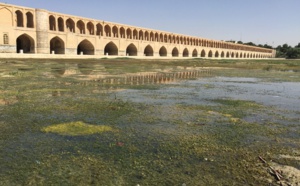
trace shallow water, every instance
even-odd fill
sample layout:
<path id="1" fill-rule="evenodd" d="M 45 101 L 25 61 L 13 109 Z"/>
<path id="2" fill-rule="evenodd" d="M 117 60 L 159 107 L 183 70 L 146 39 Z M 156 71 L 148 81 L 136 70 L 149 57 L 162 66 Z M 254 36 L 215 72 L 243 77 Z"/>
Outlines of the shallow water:
<path id="1" fill-rule="evenodd" d="M 269 184 L 271 180 L 275 181 L 257 157 L 259 155 L 278 163 L 300 168 L 299 161 L 278 158 L 282 155 L 299 156 L 300 140 L 300 100 L 299 94 L 300 90 L 299 71 L 286 72 L 217 68 L 203 68 L 201 64 L 190 66 L 179 63 L 172 66 L 164 62 L 141 63 L 128 61 L 120 62 L 101 61 L 80 63 L 51 61 L 47 62 L 8 61 L 0 63 L 0 165 L 0 185 L 170 185 L 238 185 Z M 110 130 L 96 132 L 91 130 L 98 127 L 110 128 Z"/>

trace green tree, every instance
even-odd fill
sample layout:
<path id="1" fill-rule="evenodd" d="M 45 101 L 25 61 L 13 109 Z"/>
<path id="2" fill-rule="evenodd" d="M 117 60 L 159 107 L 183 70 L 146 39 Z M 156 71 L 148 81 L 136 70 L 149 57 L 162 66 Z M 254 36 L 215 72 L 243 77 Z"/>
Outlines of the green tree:
<path id="1" fill-rule="evenodd" d="M 291 48 L 287 50 L 286 57 L 288 59 L 295 59 L 300 58 L 300 49 L 298 48 Z"/>

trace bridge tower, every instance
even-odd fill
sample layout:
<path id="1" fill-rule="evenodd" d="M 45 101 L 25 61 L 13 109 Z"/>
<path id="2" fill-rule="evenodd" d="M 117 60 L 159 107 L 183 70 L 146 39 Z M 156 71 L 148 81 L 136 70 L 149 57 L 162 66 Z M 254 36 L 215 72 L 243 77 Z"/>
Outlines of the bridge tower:
<path id="1" fill-rule="evenodd" d="M 48 35 L 49 25 L 49 12 L 43 9 L 36 9 L 36 32 L 37 36 L 36 43 L 36 49 L 38 54 L 49 54 L 50 51 L 49 50 Z"/>

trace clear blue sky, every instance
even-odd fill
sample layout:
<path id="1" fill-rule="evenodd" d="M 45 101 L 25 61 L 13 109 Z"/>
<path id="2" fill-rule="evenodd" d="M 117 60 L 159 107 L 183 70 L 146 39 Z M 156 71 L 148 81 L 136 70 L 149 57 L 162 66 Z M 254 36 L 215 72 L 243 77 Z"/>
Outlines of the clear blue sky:
<path id="1" fill-rule="evenodd" d="M 1 2 L 35 8 L 42 8 L 51 11 L 91 18 L 142 27 L 195 36 L 219 40 L 240 40 L 244 42 L 253 42 L 257 44 L 268 44 L 276 47 L 286 43 L 292 46 L 297 45 L 300 41 L 300 0 L 90 0 L 86 1 L 72 0 L 5 0 Z"/>

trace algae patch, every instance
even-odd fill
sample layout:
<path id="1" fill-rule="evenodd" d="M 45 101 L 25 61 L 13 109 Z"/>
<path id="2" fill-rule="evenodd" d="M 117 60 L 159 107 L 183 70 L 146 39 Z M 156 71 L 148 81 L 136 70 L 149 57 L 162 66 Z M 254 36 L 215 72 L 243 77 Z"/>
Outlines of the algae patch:
<path id="1" fill-rule="evenodd" d="M 46 127 L 43 128 L 42 131 L 48 133 L 54 133 L 67 136 L 81 136 L 86 135 L 99 134 L 105 132 L 112 132 L 116 130 L 112 128 L 113 127 L 102 125 L 95 125 L 87 124 L 81 121 L 77 121 L 77 122 L 64 123 L 55 125 L 53 125 Z"/>

